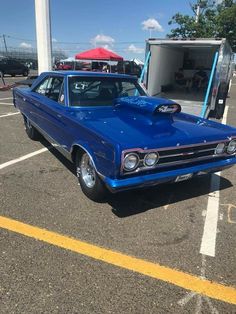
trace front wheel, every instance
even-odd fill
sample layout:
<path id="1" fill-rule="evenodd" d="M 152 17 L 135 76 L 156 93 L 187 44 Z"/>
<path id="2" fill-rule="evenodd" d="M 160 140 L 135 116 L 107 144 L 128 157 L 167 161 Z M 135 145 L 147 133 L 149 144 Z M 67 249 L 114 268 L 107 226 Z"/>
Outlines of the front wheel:
<path id="1" fill-rule="evenodd" d="M 25 129 L 27 134 L 30 139 L 34 140 L 38 140 L 40 138 L 40 134 L 37 130 L 31 123 L 29 119 L 27 117 L 23 116 L 24 120 Z"/>
<path id="2" fill-rule="evenodd" d="M 106 189 L 103 182 L 102 181 L 99 177 L 94 166 L 93 162 L 91 158 L 87 153 L 83 153 L 81 157 L 81 155 L 77 153 L 76 158 L 76 169 L 77 177 L 81 186 L 81 188 L 83 192 L 86 196 L 92 200 L 97 202 L 102 201 L 105 197 L 106 193 Z"/>

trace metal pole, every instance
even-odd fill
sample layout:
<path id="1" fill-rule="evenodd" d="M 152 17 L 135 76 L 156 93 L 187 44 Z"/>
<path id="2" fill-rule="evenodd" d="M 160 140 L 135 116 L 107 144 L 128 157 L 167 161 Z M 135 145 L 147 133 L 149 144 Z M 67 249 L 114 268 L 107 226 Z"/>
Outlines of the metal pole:
<path id="1" fill-rule="evenodd" d="M 147 70 L 148 65 L 151 53 L 151 51 L 149 51 L 146 58 L 142 71 L 140 76 L 139 83 L 142 83 L 142 81 L 144 77 L 144 75 Z"/>
<path id="2" fill-rule="evenodd" d="M 6 55 L 8 55 L 8 53 L 6 41 L 5 37 L 6 37 L 3 33 L 3 39 L 6 52 Z"/>
<path id="3" fill-rule="evenodd" d="M 35 6 L 36 28 L 37 43 L 38 65 L 38 74 L 45 71 L 51 71 L 52 69 L 52 51 L 51 34 L 51 30 L 50 11 L 49 0 L 35 0 Z"/>
<path id="4" fill-rule="evenodd" d="M 199 22 L 200 12 L 200 5 L 198 2 L 197 6 L 196 15 L 195 22 L 198 23 Z"/>
<path id="5" fill-rule="evenodd" d="M 217 52 L 216 51 L 215 55 L 211 71 L 210 78 L 208 84 L 207 90 L 204 101 L 201 113 L 201 117 L 204 118 L 206 113 L 207 105 L 207 103 L 211 87 L 213 80 L 213 78 L 216 67 L 218 59 L 218 57 L 219 53 Z"/>

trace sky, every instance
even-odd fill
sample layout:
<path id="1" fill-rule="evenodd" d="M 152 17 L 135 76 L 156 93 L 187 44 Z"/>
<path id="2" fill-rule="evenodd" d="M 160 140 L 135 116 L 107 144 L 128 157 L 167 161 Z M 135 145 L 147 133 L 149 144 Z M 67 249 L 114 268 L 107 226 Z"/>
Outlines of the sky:
<path id="1" fill-rule="evenodd" d="M 85 1 L 79 0 L 50 0 L 51 24 L 52 44 L 55 49 L 60 49 L 64 51 L 68 57 L 72 57 L 77 53 L 96 47 L 104 47 L 112 50 L 126 59 L 138 58 L 144 60 L 145 41 L 150 35 L 150 25 L 153 29 L 151 31 L 151 37 L 160 38 L 164 38 L 171 28 L 168 23 L 172 16 L 178 12 L 193 15 L 188 0 L 125 0 L 89 0 Z M 5 34 L 6 42 L 8 47 L 27 49 L 31 49 L 36 47 L 35 15 L 34 6 L 34 0 L 2 0 L 0 12 L 0 48 L 4 48 L 2 35 Z"/>

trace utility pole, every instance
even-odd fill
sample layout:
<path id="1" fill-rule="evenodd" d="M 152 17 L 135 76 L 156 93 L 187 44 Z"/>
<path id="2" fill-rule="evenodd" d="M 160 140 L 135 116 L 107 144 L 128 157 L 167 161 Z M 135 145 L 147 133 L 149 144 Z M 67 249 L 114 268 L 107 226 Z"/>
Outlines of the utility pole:
<path id="1" fill-rule="evenodd" d="M 196 10 L 196 14 L 195 21 L 197 24 L 199 22 L 200 10 L 200 2 L 198 2 Z"/>
<path id="2" fill-rule="evenodd" d="M 36 28 L 37 45 L 38 63 L 38 74 L 42 73 L 40 72 L 48 71 L 52 70 L 52 61 L 51 28 L 50 11 L 49 0 L 35 0 L 35 6 Z"/>
<path id="3" fill-rule="evenodd" d="M 1 36 L 0 37 L 4 38 L 3 39 L 4 44 L 6 55 L 7 57 L 8 55 L 8 51 L 6 41 L 6 37 L 8 37 L 4 34 Z"/>
<path id="4" fill-rule="evenodd" d="M 195 11 L 196 9 L 195 14 L 196 14 L 195 21 L 197 24 L 199 21 L 200 16 L 201 12 L 201 8 L 203 12 L 204 8 L 206 8 L 208 1 L 204 0 L 198 0 L 196 5 L 195 6 Z"/>

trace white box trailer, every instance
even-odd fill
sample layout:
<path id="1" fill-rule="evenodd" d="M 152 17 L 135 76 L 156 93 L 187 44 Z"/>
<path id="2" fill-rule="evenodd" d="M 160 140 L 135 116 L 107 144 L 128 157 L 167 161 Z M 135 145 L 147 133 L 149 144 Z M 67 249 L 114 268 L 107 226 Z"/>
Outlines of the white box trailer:
<path id="1" fill-rule="evenodd" d="M 151 96 L 164 97 L 172 99 L 180 104 L 184 112 L 197 115 L 208 118 L 209 115 L 219 119 L 223 116 L 229 85 L 230 78 L 232 74 L 231 67 L 233 59 L 232 49 L 226 39 L 148 39 L 146 42 L 146 60 L 145 64 L 146 72 L 144 75 L 144 83 L 148 91 Z M 181 69 L 184 76 L 190 80 L 199 69 L 203 70 L 207 75 L 207 81 L 204 87 L 200 90 L 196 90 L 191 87 L 188 91 L 178 85 L 176 79 L 176 73 Z"/>

